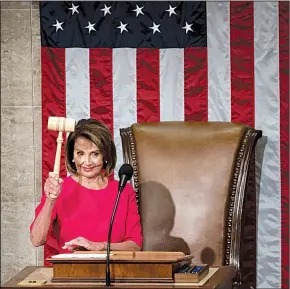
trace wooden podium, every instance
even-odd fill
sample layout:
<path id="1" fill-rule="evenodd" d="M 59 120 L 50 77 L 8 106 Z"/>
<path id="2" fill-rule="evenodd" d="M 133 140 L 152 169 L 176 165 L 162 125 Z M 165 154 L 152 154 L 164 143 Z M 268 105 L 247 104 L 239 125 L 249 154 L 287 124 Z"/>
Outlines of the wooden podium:
<path id="1" fill-rule="evenodd" d="M 179 252 L 120 252 L 112 251 L 110 258 L 111 280 L 111 288 L 120 289 L 226 289 L 232 289 L 233 283 L 233 279 L 236 274 L 236 268 L 233 266 L 209 267 L 209 273 L 205 276 L 201 276 L 202 280 L 198 281 L 194 280 L 187 274 L 176 273 L 176 270 L 185 263 L 191 263 L 192 256 L 187 256 Z M 77 288 L 88 289 L 94 288 L 101 289 L 109 289 L 105 284 L 106 266 L 106 258 L 104 252 L 75 252 L 73 258 L 68 256 L 64 259 L 60 254 L 48 260 L 53 264 L 53 268 L 47 267 L 27 267 L 3 285 L 2 288 L 18 289 L 45 288 L 58 289 L 69 288 L 73 289 Z M 93 258 L 91 254 L 102 254 L 103 256 Z"/>
<path id="2" fill-rule="evenodd" d="M 188 262 L 194 257 L 180 252 L 132 252 L 112 251 L 110 257 L 111 282 L 131 283 L 174 283 L 173 271 L 184 262 Z M 54 283 L 83 282 L 104 282 L 106 274 L 106 255 L 104 251 L 89 251 L 82 252 L 79 251 L 75 253 L 67 255 L 58 255 L 47 260 L 53 264 L 53 276 L 51 281 Z"/>

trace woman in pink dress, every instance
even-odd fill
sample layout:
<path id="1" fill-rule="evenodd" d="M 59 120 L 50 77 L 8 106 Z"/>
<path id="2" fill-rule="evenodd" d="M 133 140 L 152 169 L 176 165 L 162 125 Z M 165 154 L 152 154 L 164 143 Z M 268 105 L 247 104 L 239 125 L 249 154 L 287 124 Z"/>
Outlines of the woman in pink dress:
<path id="1" fill-rule="evenodd" d="M 53 223 L 57 224 L 58 229 L 57 238 L 59 253 L 66 253 L 81 247 L 87 250 L 106 250 L 109 226 L 111 217 L 118 191 L 118 182 L 110 177 L 116 165 L 116 148 L 109 130 L 102 122 L 92 119 L 78 121 L 75 131 L 70 134 L 66 142 L 66 166 L 70 176 L 60 179 L 54 173 L 50 173 L 44 185 L 44 192 L 40 204 L 36 209 L 35 218 L 30 227 L 30 236 L 33 246 L 40 246 L 45 244 Z M 111 250 L 139 251 L 142 247 L 142 231 L 134 191 L 128 182 L 121 194 L 115 217 L 111 238 Z"/>

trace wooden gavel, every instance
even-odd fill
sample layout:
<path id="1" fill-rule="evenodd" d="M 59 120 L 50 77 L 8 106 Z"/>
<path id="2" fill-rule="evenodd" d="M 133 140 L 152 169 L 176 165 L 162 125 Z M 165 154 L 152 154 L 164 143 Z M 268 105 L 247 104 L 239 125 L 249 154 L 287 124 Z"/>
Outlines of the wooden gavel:
<path id="1" fill-rule="evenodd" d="M 59 176 L 60 170 L 61 153 L 61 149 L 63 141 L 63 132 L 73 132 L 75 129 L 76 121 L 73 119 L 66 118 L 62 117 L 49 117 L 48 120 L 48 130 L 58 131 L 58 136 L 56 142 L 57 142 L 57 146 L 55 158 L 54 167 L 53 172 Z"/>

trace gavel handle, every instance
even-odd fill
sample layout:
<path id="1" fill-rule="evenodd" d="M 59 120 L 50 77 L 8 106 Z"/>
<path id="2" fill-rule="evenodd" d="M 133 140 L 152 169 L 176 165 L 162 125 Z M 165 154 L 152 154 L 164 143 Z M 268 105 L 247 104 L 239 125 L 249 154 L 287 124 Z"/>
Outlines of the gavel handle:
<path id="1" fill-rule="evenodd" d="M 58 175 L 59 175 L 60 171 L 60 167 L 61 153 L 61 149 L 63 141 L 63 132 L 61 131 L 59 131 L 57 141 L 56 139 L 57 144 L 56 153 L 55 157 L 54 168 L 53 172 Z"/>
<path id="2" fill-rule="evenodd" d="M 56 139 L 57 144 L 56 153 L 55 157 L 54 168 L 53 172 L 59 177 L 60 170 L 61 152 L 62 145 L 63 141 L 63 132 L 61 131 L 59 131 L 57 141 Z M 55 198 L 54 196 L 50 195 L 51 198 Z"/>

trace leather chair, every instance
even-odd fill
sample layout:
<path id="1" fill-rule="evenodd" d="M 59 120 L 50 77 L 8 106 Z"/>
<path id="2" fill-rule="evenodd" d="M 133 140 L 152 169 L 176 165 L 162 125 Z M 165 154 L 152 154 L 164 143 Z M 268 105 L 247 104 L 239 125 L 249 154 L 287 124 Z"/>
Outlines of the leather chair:
<path id="1" fill-rule="evenodd" d="M 123 150 L 124 162 L 129 163 L 133 166 L 134 172 L 131 182 L 136 193 L 136 198 L 141 218 L 144 239 L 143 250 L 150 251 L 182 251 L 187 254 L 191 253 L 195 256 L 192 263 L 204 263 L 217 266 L 232 265 L 236 267 L 237 274 L 234 281 L 235 285 L 241 285 L 243 277 L 241 271 L 241 235 L 243 231 L 243 208 L 244 208 L 251 161 L 257 140 L 262 136 L 262 132 L 239 123 L 213 122 L 167 122 L 134 124 L 130 127 L 120 129 Z"/>

